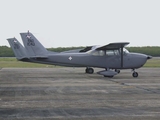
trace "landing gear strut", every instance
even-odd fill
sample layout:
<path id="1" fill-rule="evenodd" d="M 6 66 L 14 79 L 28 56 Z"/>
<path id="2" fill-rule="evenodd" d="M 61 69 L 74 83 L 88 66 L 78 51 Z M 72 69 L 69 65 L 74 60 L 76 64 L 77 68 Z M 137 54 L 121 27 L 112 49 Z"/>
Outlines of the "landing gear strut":
<path id="1" fill-rule="evenodd" d="M 136 70 L 133 69 L 133 71 L 132 75 L 134 78 L 138 77 L 138 73 L 134 71 Z"/>
<path id="2" fill-rule="evenodd" d="M 92 68 L 87 67 L 85 71 L 85 72 L 89 74 L 93 74 L 94 73 L 94 69 Z"/>
<path id="3" fill-rule="evenodd" d="M 119 75 L 120 71 L 119 69 L 115 69 L 115 73 L 116 71 Z"/>

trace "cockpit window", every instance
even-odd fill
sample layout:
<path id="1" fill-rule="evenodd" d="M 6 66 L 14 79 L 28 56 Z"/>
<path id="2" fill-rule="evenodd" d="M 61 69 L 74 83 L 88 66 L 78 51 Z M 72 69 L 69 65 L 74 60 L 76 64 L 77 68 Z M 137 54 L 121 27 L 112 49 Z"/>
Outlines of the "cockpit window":
<path id="1" fill-rule="evenodd" d="M 106 53 L 106 55 L 114 55 L 114 51 L 112 50 L 107 50 Z"/>
<path id="2" fill-rule="evenodd" d="M 123 53 L 124 55 L 130 52 L 126 49 L 124 47 L 123 49 Z M 120 52 L 121 54 L 121 49 L 119 50 Z"/>
<path id="3" fill-rule="evenodd" d="M 128 49 L 123 48 L 123 54 L 126 54 L 130 52 L 127 50 Z"/>
<path id="4" fill-rule="evenodd" d="M 114 54 L 117 55 L 119 55 L 119 50 L 114 50 Z"/>
<path id="5" fill-rule="evenodd" d="M 117 50 L 106 50 L 106 55 L 110 55 L 108 56 L 115 55 L 119 55 L 119 51 Z"/>

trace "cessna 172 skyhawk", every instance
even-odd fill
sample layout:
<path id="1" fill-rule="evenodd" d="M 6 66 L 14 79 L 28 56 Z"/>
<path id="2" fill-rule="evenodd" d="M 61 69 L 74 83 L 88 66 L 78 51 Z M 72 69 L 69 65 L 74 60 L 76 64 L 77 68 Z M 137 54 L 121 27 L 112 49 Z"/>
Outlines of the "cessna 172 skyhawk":
<path id="1" fill-rule="evenodd" d="M 13 38 L 7 39 L 17 59 L 21 61 L 27 62 L 31 62 L 45 64 L 58 65 L 62 66 L 75 67 L 86 67 L 86 68 L 85 72 L 90 74 L 94 73 L 94 69 L 91 67 L 104 68 L 104 70 L 97 72 L 97 73 L 106 77 L 112 77 L 120 72 L 120 69 L 132 69 L 133 71 L 132 77 L 138 77 L 138 73 L 134 70 L 141 67 L 145 64 L 147 60 L 152 58 L 153 57 L 144 54 L 136 53 L 129 53 L 124 47 L 129 44 L 128 42 L 112 43 L 102 46 L 92 46 L 79 50 L 60 52 L 53 52 L 46 50 L 46 49 L 35 37 L 32 33 L 28 32 L 25 33 L 20 33 L 22 39 L 24 44 L 24 48 L 16 38 Z"/>

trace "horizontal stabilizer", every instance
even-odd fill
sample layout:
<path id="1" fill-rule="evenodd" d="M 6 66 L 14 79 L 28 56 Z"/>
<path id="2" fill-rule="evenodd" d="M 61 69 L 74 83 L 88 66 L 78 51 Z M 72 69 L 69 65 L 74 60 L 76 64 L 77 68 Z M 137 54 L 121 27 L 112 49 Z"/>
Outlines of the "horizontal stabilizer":
<path id="1" fill-rule="evenodd" d="M 102 70 L 104 71 L 100 71 L 96 73 L 98 74 L 110 77 L 111 76 L 117 75 L 118 73 L 114 71 L 110 70 Z"/>

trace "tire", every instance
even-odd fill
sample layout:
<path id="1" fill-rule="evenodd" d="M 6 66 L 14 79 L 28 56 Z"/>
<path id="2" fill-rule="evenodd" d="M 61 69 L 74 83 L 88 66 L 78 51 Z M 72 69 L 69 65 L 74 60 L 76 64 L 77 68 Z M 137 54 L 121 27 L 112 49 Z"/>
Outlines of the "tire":
<path id="1" fill-rule="evenodd" d="M 89 74 L 93 74 L 94 73 L 94 69 L 92 68 L 88 68 L 88 72 Z"/>
<path id="2" fill-rule="evenodd" d="M 138 76 L 138 73 L 137 72 L 133 72 L 132 76 L 135 78 L 139 77 Z"/>
<path id="3" fill-rule="evenodd" d="M 88 68 L 86 68 L 85 71 L 85 73 L 88 73 Z"/>
<path id="4" fill-rule="evenodd" d="M 86 68 L 85 72 L 89 74 L 93 74 L 94 73 L 94 69 L 92 68 Z"/>

